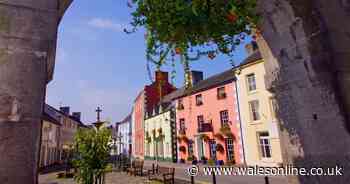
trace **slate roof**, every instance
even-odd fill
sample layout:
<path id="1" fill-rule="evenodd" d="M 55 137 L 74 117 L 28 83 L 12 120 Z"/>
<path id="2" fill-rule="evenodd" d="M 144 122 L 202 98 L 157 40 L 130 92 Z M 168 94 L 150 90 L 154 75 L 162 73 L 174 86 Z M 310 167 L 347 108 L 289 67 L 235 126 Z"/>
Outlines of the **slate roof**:
<path id="1" fill-rule="evenodd" d="M 231 82 L 235 80 L 234 71 L 235 70 L 240 67 L 256 61 L 262 59 L 261 53 L 258 51 L 256 51 L 253 53 L 244 60 L 237 66 L 224 72 L 217 74 L 199 82 L 192 87 L 191 89 L 187 90 L 183 87 L 163 97 L 162 102 L 164 103 L 168 103 L 175 99 L 202 91 L 224 84 Z"/>
<path id="2" fill-rule="evenodd" d="M 261 53 L 259 51 L 255 51 L 255 52 L 248 56 L 246 59 L 242 61 L 238 67 L 243 66 L 245 65 L 256 61 L 262 59 Z"/>
<path id="3" fill-rule="evenodd" d="M 75 121 L 80 125 L 78 126 L 85 127 L 87 126 L 79 120 L 74 117 L 75 116 L 67 115 L 65 114 L 53 107 L 47 104 L 45 104 L 43 116 L 44 119 L 46 114 L 48 116 L 50 116 L 45 118 L 54 118 L 52 120 L 58 121 L 61 126 L 60 121 L 60 116 L 64 116 L 69 118 Z M 48 120 L 50 119 L 46 119 Z"/>
<path id="4" fill-rule="evenodd" d="M 230 69 L 226 71 L 219 74 L 217 74 L 208 78 L 204 80 L 200 81 L 191 88 L 192 89 L 185 90 L 185 88 L 183 87 L 167 95 L 163 98 L 163 102 L 168 102 L 175 99 L 202 91 L 231 82 L 235 80 L 234 71 L 233 69 Z"/>

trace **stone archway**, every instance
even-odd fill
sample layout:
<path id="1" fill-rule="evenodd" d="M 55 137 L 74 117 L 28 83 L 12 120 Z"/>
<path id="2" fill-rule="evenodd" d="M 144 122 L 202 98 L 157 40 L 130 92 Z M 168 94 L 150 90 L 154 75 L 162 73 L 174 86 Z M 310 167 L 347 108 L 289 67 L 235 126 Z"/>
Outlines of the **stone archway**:
<path id="1" fill-rule="evenodd" d="M 350 108 L 350 61 L 350 26 L 344 22 L 350 18 L 350 1 L 346 0 L 329 1 L 323 0 L 264 0 L 259 2 L 258 10 L 263 15 L 262 32 L 262 37 L 258 38 L 259 47 L 263 50 L 262 55 L 266 62 L 265 66 L 267 73 L 265 78 L 266 84 L 271 91 L 275 93 L 279 106 L 278 114 L 284 127 L 282 135 L 285 162 L 294 164 L 298 167 L 328 167 L 343 166 L 345 170 L 349 168 L 350 148 L 350 126 L 349 122 Z M 289 178 L 289 183 L 347 183 L 348 174 L 344 172 L 344 177 L 318 177 L 302 176 Z"/>
<path id="2" fill-rule="evenodd" d="M 302 167 L 343 165 L 348 168 L 349 164 L 350 142 L 348 118 L 350 113 L 350 93 L 346 93 L 350 86 L 349 72 L 350 46 L 350 25 L 346 24 L 350 14 L 350 0 L 260 0 L 258 9 L 262 14 L 264 20 L 261 26 L 263 38 L 258 39 L 260 48 L 266 51 L 262 54 L 266 62 L 267 75 L 265 80 L 271 91 L 275 91 L 280 108 L 278 113 L 284 126 L 283 137 L 285 149 L 284 155 L 287 162 Z M 58 24 L 72 0 L 15 0 L 15 1 L 0 1 L 0 154 L 0 181 L 3 183 L 20 184 L 24 183 L 33 184 L 37 183 L 37 165 L 39 152 L 40 130 L 40 117 L 44 100 L 46 83 L 51 79 L 54 63 Z M 346 183 L 345 177 L 291 177 L 289 183 Z"/>
<path id="3" fill-rule="evenodd" d="M 46 84 L 51 80 L 54 68 L 54 64 L 56 51 L 57 29 L 60 21 L 65 11 L 73 0 L 6 0 L 0 2 L 0 183 L 7 184 L 22 184 L 24 183 L 33 184 L 37 183 L 37 176 L 40 148 L 41 122 L 42 108 L 44 103 Z"/>

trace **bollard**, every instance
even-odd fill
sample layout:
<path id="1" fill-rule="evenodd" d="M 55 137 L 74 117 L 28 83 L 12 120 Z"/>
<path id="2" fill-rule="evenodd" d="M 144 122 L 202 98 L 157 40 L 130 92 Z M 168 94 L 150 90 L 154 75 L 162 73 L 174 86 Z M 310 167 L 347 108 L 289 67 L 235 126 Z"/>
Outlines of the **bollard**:
<path id="1" fill-rule="evenodd" d="M 270 184 L 269 181 L 269 180 L 268 176 L 266 176 L 264 177 L 265 181 L 265 184 Z"/>
<path id="2" fill-rule="evenodd" d="M 216 179 L 215 172 L 211 173 L 214 175 L 212 175 L 213 177 L 213 184 L 216 184 Z"/>

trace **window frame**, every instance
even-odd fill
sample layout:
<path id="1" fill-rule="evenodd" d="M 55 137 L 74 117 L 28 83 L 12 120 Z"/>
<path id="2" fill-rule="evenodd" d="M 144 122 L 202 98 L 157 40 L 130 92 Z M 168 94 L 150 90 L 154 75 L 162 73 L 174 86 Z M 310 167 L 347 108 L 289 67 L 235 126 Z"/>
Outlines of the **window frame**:
<path id="1" fill-rule="evenodd" d="M 260 109 L 260 104 L 259 100 L 252 100 L 248 102 L 249 107 L 250 119 L 250 120 L 254 122 L 259 121 L 261 120 Z M 254 104 L 258 106 L 257 107 L 252 105 L 255 103 L 253 102 L 257 102 Z"/>
<path id="2" fill-rule="evenodd" d="M 196 106 L 200 106 L 203 105 L 203 95 L 201 94 L 197 94 L 196 96 L 195 94 Z"/>
<path id="3" fill-rule="evenodd" d="M 229 114 L 228 110 L 224 110 L 220 111 L 220 120 L 221 126 L 228 125 L 229 125 L 230 121 L 229 118 Z M 225 112 L 226 116 L 223 115 Z M 226 123 L 225 121 L 226 119 Z"/>
<path id="4" fill-rule="evenodd" d="M 217 90 L 217 99 L 222 100 L 220 99 L 224 99 L 228 96 L 226 94 L 226 90 L 225 86 L 221 86 L 223 87 L 218 87 Z"/>
<path id="5" fill-rule="evenodd" d="M 257 84 L 256 77 L 255 73 L 249 73 L 251 74 L 247 74 L 246 77 L 247 91 L 250 92 L 255 92 L 257 89 Z M 253 79 L 251 82 L 250 79 Z M 251 83 L 254 82 L 254 84 Z M 251 88 L 252 87 L 254 88 Z"/>
<path id="6" fill-rule="evenodd" d="M 263 159 L 271 159 L 272 157 L 272 147 L 270 139 L 271 139 L 269 133 L 270 132 L 258 132 L 258 146 L 260 153 L 260 158 Z"/>
<path id="7" fill-rule="evenodd" d="M 197 118 L 197 124 L 199 129 L 201 129 L 202 125 L 205 123 L 204 118 L 204 116 L 202 115 L 198 115 Z"/>
<path id="8" fill-rule="evenodd" d="M 225 141 L 226 146 L 227 160 L 230 161 L 234 161 L 235 157 L 234 154 L 235 156 L 234 147 L 234 140 L 231 138 L 226 138 Z M 230 143 L 232 144 L 229 144 Z"/>

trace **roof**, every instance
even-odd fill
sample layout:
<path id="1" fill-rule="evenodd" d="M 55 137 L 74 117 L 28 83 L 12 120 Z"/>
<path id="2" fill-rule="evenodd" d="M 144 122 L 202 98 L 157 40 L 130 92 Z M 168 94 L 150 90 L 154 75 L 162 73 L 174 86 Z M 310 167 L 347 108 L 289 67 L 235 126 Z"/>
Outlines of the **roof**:
<path id="1" fill-rule="evenodd" d="M 263 59 L 262 58 L 261 53 L 258 51 L 256 51 L 250 55 L 244 60 L 242 61 L 238 67 L 243 66 L 256 61 L 259 60 Z"/>
<path id="2" fill-rule="evenodd" d="M 221 85 L 231 82 L 235 80 L 234 71 L 233 69 L 230 69 L 226 71 L 215 75 L 208 78 L 204 80 L 200 81 L 191 88 L 187 90 L 183 87 L 167 95 L 163 98 L 163 102 L 168 102 L 174 99 L 178 98 L 192 94 L 209 89 Z"/>
<path id="3" fill-rule="evenodd" d="M 131 121 L 131 113 L 129 114 L 121 121 L 120 122 L 116 122 L 116 125 L 129 122 Z"/>
<path id="4" fill-rule="evenodd" d="M 60 116 L 64 116 L 76 122 L 82 127 L 86 127 L 86 125 L 81 122 L 81 121 L 70 115 L 67 115 L 63 113 L 55 108 L 47 104 L 46 103 L 44 109 L 44 113 L 45 113 L 59 122 L 60 122 Z"/>
<path id="5" fill-rule="evenodd" d="M 45 105 L 43 112 L 42 119 L 57 125 L 61 125 L 60 120 L 60 113 L 54 108 L 46 104 Z"/>

